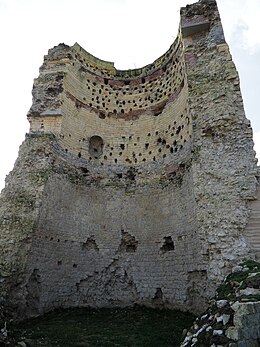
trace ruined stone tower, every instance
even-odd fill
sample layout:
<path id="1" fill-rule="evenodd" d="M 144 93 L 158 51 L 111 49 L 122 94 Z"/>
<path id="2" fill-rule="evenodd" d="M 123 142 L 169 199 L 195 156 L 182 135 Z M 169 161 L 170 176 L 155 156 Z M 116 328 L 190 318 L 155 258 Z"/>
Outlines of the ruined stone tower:
<path id="1" fill-rule="evenodd" d="M 6 180 L 6 186 L 1 195 L 0 216 L 1 235 L 0 252 L 0 296 L 7 312 L 23 317 L 41 314 L 58 307 L 100 306 L 127 306 L 135 303 L 148 305 L 197 310 L 201 308 L 234 263 L 252 251 L 245 237 L 245 228 L 249 219 L 248 201 L 254 199 L 256 192 L 256 163 L 254 155 L 251 126 L 244 113 L 238 75 L 226 44 L 215 0 L 201 0 L 181 10 L 180 28 L 176 39 L 168 51 L 152 64 L 139 69 L 122 71 L 116 70 L 113 64 L 96 58 L 87 52 L 77 43 L 71 47 L 61 44 L 51 49 L 45 59 L 33 87 L 33 104 L 28 114 L 30 131 L 21 147 L 14 169 Z"/>

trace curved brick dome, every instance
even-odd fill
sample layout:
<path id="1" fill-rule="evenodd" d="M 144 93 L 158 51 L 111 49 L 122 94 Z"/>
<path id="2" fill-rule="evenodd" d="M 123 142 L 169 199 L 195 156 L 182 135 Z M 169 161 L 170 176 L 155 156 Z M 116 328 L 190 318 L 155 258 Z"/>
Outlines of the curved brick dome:
<path id="1" fill-rule="evenodd" d="M 164 160 L 165 162 L 174 161 L 185 154 L 184 149 L 189 148 L 191 135 L 191 123 L 187 105 L 187 89 L 183 45 L 179 35 L 168 51 L 153 63 L 139 69 L 121 71 L 115 69 L 113 63 L 103 61 L 92 56 L 76 43 L 73 47 L 69 47 L 62 44 L 50 50 L 41 69 L 41 74 L 36 82 L 37 90 L 43 89 L 42 98 L 34 97 L 34 103 L 29 113 L 29 118 L 31 122 L 31 131 L 45 131 L 58 132 L 60 145 L 67 152 L 98 165 L 131 165 Z M 102 140 L 102 152 L 95 156 L 90 139 L 94 136 L 99 136 Z M 50 88 L 47 79 L 53 81 Z M 54 79 L 57 86 L 53 85 Z"/>

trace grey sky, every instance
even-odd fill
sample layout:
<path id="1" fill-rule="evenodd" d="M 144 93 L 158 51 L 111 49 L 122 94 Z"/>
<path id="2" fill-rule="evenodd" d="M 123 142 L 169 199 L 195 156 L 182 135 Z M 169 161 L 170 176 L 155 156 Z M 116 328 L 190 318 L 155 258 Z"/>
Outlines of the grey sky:
<path id="1" fill-rule="evenodd" d="M 242 93 L 244 101 L 247 116 L 251 121 L 254 130 L 256 143 L 257 147 L 258 157 L 260 157 L 260 119 L 257 104 L 257 100 L 260 96 L 260 87 L 259 83 L 260 71 L 260 40 L 258 24 L 260 16 L 260 0 L 217 0 L 222 20 L 226 38 L 230 46 L 231 52 L 240 76 Z"/>
<path id="2" fill-rule="evenodd" d="M 179 23 L 179 7 L 196 1 L 178 0 L 28 0 L 0 0 L 0 20 L 1 42 L 0 69 L 1 82 L 0 86 L 1 104 L 0 133 L 0 190 L 4 185 L 3 181 L 5 176 L 12 168 L 17 155 L 18 148 L 28 130 L 26 115 L 31 105 L 31 92 L 33 81 L 38 75 L 38 70 L 48 49 L 61 42 L 71 45 L 76 41 L 89 52 L 104 60 L 114 61 L 117 68 L 130 68 L 139 67 L 150 63 L 166 51 L 176 36 Z M 240 74 L 243 94 L 247 115 L 251 119 L 255 134 L 256 148 L 260 158 L 260 120 L 258 116 L 257 100 L 260 96 L 260 36 L 258 32 L 258 23 L 260 16 L 260 0 L 217 0 L 221 14 L 226 38 L 231 48 L 231 52 Z"/>

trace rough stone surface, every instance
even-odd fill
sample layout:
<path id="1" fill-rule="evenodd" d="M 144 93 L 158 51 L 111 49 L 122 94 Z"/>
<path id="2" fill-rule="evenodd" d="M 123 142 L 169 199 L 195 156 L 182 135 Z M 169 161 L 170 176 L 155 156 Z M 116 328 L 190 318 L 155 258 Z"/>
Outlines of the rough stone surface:
<path id="1" fill-rule="evenodd" d="M 237 72 L 225 42 L 216 2 L 212 0 L 202 0 L 197 3 L 182 9 L 180 30 L 176 39 L 168 51 L 152 64 L 140 69 L 123 71 L 116 70 L 113 64 L 95 58 L 76 43 L 71 47 L 61 44 L 51 49 L 45 59 L 33 87 L 33 104 L 28 114 L 30 131 L 21 147 L 14 169 L 6 179 L 6 186 L 0 197 L 0 302 L 7 317 L 22 318 L 41 314 L 58 307 L 100 306 L 125 306 L 137 303 L 141 304 L 202 311 L 218 285 L 236 263 L 251 250 L 243 234 L 249 219 L 248 201 L 256 198 L 257 170 L 250 123 L 245 117 Z"/>
<path id="2" fill-rule="evenodd" d="M 216 297 L 212 299 L 210 307 L 201 316 L 197 318 L 190 330 L 187 333 L 180 347 L 189 347 L 214 346 L 237 347 L 242 346 L 251 347 L 255 347 L 259 346 L 260 338 L 260 295 L 257 293 L 252 294 L 249 290 L 242 292 L 241 288 L 251 289 L 248 286 L 254 285 L 260 289 L 260 285 L 258 281 L 260 277 L 260 263 L 255 261 L 249 260 L 236 267 L 238 271 L 233 270 L 223 283 L 218 287 Z M 192 341 L 196 337 L 196 342 Z"/>

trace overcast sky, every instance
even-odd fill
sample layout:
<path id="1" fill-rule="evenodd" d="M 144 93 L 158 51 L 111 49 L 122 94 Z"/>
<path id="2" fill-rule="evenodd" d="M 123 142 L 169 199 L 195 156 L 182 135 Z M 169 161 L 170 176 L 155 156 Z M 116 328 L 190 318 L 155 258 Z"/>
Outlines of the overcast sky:
<path id="1" fill-rule="evenodd" d="M 32 102 L 31 92 L 33 81 L 38 75 L 38 71 L 49 48 L 62 42 L 72 46 L 76 41 L 90 53 L 102 59 L 115 62 L 115 67 L 123 69 L 140 67 L 152 62 L 167 50 L 176 36 L 179 23 L 179 8 L 195 1 L 175 0 L 27 0 L 0 0 L 0 23 L 1 41 L 0 70 L 1 82 L 0 86 L 1 104 L 0 133 L 0 190 L 4 185 L 4 177 L 12 168 L 18 153 L 18 147 L 22 142 L 29 127 L 26 116 Z M 247 116 L 251 120 L 256 144 L 255 148 L 260 159 L 260 120 L 258 116 L 257 101 L 260 96 L 260 34 L 259 29 L 260 7 L 260 0 L 217 0 L 227 41 L 241 78 L 241 85 Z"/>

